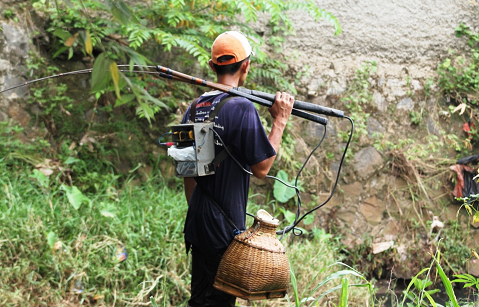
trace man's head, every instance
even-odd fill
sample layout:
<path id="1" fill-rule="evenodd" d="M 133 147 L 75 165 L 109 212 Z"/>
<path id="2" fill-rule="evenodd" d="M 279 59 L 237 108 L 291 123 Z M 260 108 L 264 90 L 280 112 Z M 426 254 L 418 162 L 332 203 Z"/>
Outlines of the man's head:
<path id="1" fill-rule="evenodd" d="M 212 57 L 209 63 L 211 68 L 215 71 L 217 75 L 234 75 L 238 73 L 245 75 L 241 77 L 243 83 L 249 68 L 249 59 L 251 54 L 253 54 L 251 46 L 245 36 L 239 32 L 235 31 L 228 31 L 218 36 L 214 42 L 212 48 Z"/>

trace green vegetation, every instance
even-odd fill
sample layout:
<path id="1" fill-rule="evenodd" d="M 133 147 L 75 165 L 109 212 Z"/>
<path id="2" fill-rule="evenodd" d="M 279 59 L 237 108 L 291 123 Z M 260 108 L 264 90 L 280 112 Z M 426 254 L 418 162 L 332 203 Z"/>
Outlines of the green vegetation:
<path id="1" fill-rule="evenodd" d="M 163 57 L 175 56 L 175 64 L 184 67 L 192 66 L 196 62 L 201 67 L 205 67 L 210 57 L 209 50 L 216 36 L 234 26 L 247 35 L 253 42 L 255 68 L 250 73 L 250 87 L 261 88 L 269 81 L 284 89 L 294 91 L 287 79 L 280 73 L 287 68 L 283 61 L 270 58 L 261 48 L 264 43 L 262 36 L 251 29 L 248 24 L 257 20 L 258 14 L 264 12 L 270 15 L 269 25 L 272 32 L 268 42 L 279 52 L 285 35 L 294 34 L 293 25 L 287 11 L 306 10 L 315 20 L 324 19 L 333 23 L 336 35 L 341 32 L 339 24 L 334 16 L 316 6 L 313 1 L 290 0 L 286 1 L 267 0 L 253 1 L 161 0 L 146 2 L 135 2 L 131 7 L 120 1 L 73 0 L 52 2 L 45 0 L 38 0 L 33 2 L 33 9 L 49 18 L 47 31 L 51 34 L 53 45 L 50 50 L 54 58 L 64 56 L 68 59 L 88 56 L 95 61 L 92 76 L 92 91 L 100 93 L 114 90 L 117 99 L 114 106 L 127 104 L 136 106 L 137 114 L 151 121 L 158 110 L 167 106 L 155 94 L 163 88 L 149 77 L 138 77 L 130 74 L 135 64 L 143 67 L 161 59 L 161 64 L 165 64 Z M 142 85 L 141 79 L 147 79 L 150 87 L 147 92 Z M 123 73 L 118 63 L 130 63 Z"/>
<path id="2" fill-rule="evenodd" d="M 353 142 L 358 140 L 363 135 L 367 135 L 366 125 L 367 118 L 371 115 L 363 110 L 372 102 L 372 94 L 370 80 L 369 81 L 371 74 L 377 72 L 377 63 L 373 61 L 363 65 L 361 69 L 357 69 L 355 76 L 351 83 L 349 84 L 347 92 L 341 100 L 345 104 L 349 111 L 350 116 L 353 120 L 355 124 L 355 133 L 353 136 Z M 349 137 L 349 131 L 340 131 L 340 136 L 343 141 L 347 141 Z"/>

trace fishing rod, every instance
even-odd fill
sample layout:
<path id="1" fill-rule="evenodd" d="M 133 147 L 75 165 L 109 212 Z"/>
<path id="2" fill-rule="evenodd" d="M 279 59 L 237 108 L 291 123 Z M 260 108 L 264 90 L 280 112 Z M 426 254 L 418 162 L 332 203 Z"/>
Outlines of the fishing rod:
<path id="1" fill-rule="evenodd" d="M 226 92 L 232 95 L 245 97 L 259 104 L 270 108 L 274 102 L 275 96 L 271 94 L 258 91 L 224 85 L 194 77 L 160 66 L 149 66 L 133 65 L 137 67 L 152 69 L 153 68 L 159 72 L 146 71 L 124 70 L 118 70 L 122 72 L 140 73 L 157 74 L 161 77 L 187 83 L 205 86 L 222 91 Z M 336 117 L 344 117 L 343 111 L 338 110 L 317 105 L 306 102 L 295 100 L 293 107 L 292 114 L 323 125 L 327 125 L 328 119 L 300 110 L 305 110 L 320 114 Z M 36 79 L 19 84 L 0 91 L 1 93 L 37 82 L 53 78 L 62 77 L 71 75 L 91 73 L 93 69 L 80 70 L 67 72 Z M 122 64 L 117 67 L 132 67 L 127 64 Z"/>

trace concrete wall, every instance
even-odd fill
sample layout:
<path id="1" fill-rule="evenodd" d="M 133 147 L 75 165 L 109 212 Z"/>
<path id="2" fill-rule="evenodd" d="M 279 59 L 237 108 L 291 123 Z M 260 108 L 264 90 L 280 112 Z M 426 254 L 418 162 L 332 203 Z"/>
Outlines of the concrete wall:
<path id="1" fill-rule="evenodd" d="M 325 0 L 316 2 L 318 6 L 334 14 L 340 23 L 343 31 L 341 35 L 334 36 L 334 28 L 324 21 L 319 24 L 303 12 L 299 12 L 292 16 L 296 31 L 296 36 L 290 37 L 285 45 L 286 54 L 292 54 L 292 51 L 300 51 L 303 55 L 293 62 L 298 67 L 312 64 L 316 72 L 327 70 L 333 64 L 337 73 L 353 72 L 362 63 L 368 60 L 375 60 L 379 62 L 379 73 L 398 76 L 405 67 L 410 74 L 419 78 L 426 77 L 432 74 L 440 58 L 446 55 L 448 48 L 460 47 L 463 43 L 455 37 L 454 29 L 462 22 L 472 26 L 477 24 L 477 7 L 472 1 L 464 0 L 424 0 L 420 1 L 404 0 L 388 0 L 384 1 L 362 0 Z"/>

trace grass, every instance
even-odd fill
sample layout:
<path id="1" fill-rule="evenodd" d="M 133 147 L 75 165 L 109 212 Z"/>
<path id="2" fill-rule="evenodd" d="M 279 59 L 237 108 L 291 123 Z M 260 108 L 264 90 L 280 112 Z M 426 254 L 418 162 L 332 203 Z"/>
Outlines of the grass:
<path id="1" fill-rule="evenodd" d="M 161 177 L 156 177 L 137 187 L 126 182 L 119 190 L 116 176 L 104 176 L 111 181 L 102 183 L 96 193 L 84 193 L 87 198 L 77 211 L 70 203 L 60 181 L 62 175 L 51 175 L 47 183 L 38 181 L 39 175 L 30 165 L 23 162 L 0 161 L 0 306 L 139 306 L 151 304 L 150 297 L 160 306 L 184 306 L 189 295 L 189 260 L 185 253 L 182 233 L 187 207 L 181 186 L 169 188 Z M 311 240 L 303 238 L 287 243 L 288 255 L 294 269 L 298 283 L 297 288 L 306 290 L 314 286 L 311 282 L 320 281 L 339 268 L 327 267 L 337 261 L 335 245 L 324 232 L 316 231 Z M 287 299 L 258 302 L 238 302 L 252 306 L 289 306 Z M 350 290 L 349 301 L 363 302 L 366 298 L 365 292 Z M 340 289 L 322 298 L 321 303 L 339 302 Z M 118 257 L 126 250 L 127 260 L 120 261 Z M 334 285 L 328 284 L 317 291 L 323 292 Z"/>
<path id="2" fill-rule="evenodd" d="M 31 170 L 21 165 L 10 166 L 0 162 L 0 306 L 36 306 L 103 305 L 137 305 L 148 302 L 151 295 L 159 302 L 168 299 L 168 305 L 178 306 L 184 302 L 189 294 L 188 290 L 189 278 L 187 260 L 184 250 L 182 231 L 187 206 L 181 190 L 167 188 L 158 177 L 139 187 L 126 186 L 122 191 L 114 189 L 114 182 L 107 188 L 93 195 L 86 195 L 91 199 L 76 211 L 56 184 L 41 189 L 36 180 L 29 177 Z M 127 260 L 119 262 L 116 255 L 123 247 L 127 250 Z M 108 207 L 107 214 L 101 212 Z"/>

